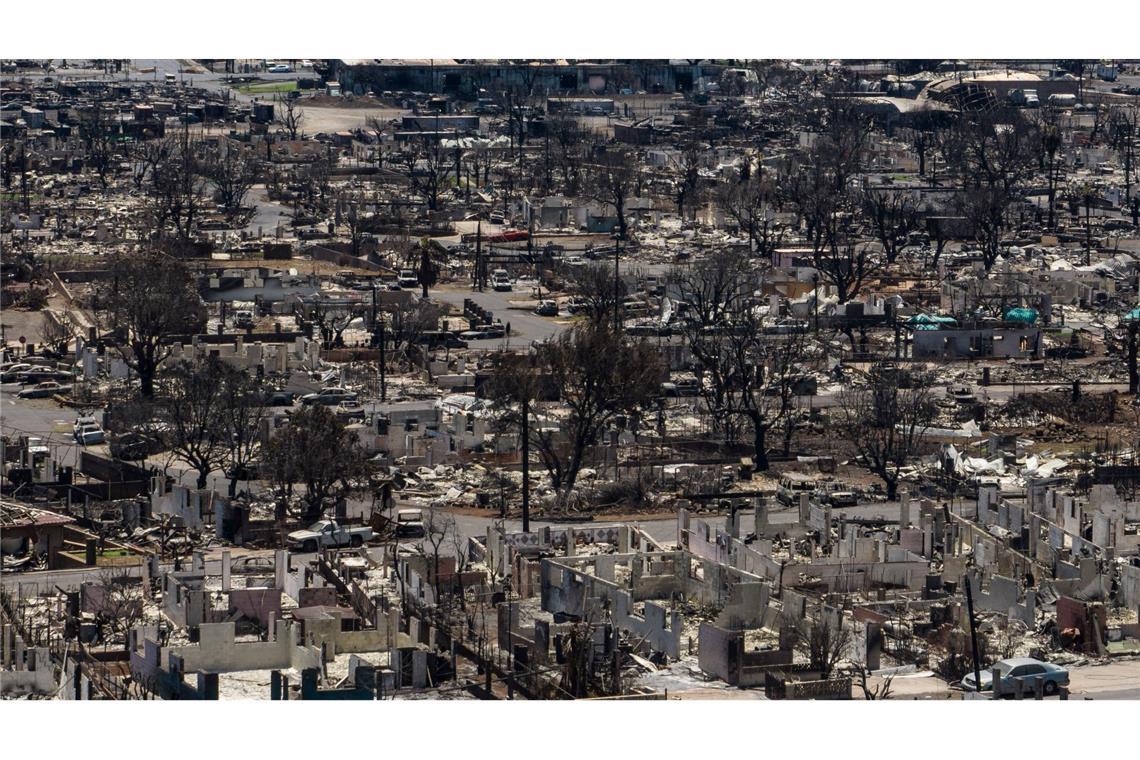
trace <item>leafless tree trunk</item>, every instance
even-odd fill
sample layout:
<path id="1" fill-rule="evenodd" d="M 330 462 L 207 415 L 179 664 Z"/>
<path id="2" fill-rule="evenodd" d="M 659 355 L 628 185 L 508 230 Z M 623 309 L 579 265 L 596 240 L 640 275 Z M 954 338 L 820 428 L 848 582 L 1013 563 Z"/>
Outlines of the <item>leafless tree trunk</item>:
<path id="1" fill-rule="evenodd" d="M 294 98 L 278 96 L 277 103 L 280 110 L 280 119 L 283 129 L 289 140 L 293 141 L 297 140 L 299 135 L 303 136 L 302 127 L 304 120 L 304 110 L 299 108 Z"/>
<path id="2" fill-rule="evenodd" d="M 848 386 L 841 394 L 838 410 L 838 428 L 863 459 L 865 466 L 884 481 L 888 500 L 895 500 L 901 472 L 913 458 L 921 454 L 920 447 L 936 412 L 928 387 L 900 388 L 896 374 L 876 365 L 871 371 L 865 384 Z"/>

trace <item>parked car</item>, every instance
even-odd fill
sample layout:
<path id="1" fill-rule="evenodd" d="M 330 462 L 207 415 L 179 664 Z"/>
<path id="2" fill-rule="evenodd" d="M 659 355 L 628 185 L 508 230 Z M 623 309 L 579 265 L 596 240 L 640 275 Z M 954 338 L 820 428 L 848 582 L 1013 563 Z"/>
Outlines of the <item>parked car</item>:
<path id="1" fill-rule="evenodd" d="M 240 481 L 246 481 L 255 480 L 260 477 L 260 462 L 253 461 L 226 470 L 225 474 L 227 478 L 235 478 Z"/>
<path id="2" fill-rule="evenodd" d="M 500 325 L 487 325 L 482 327 L 460 333 L 460 338 L 465 341 L 497 339 L 505 336 L 505 328 Z"/>
<path id="3" fill-rule="evenodd" d="M 85 417 L 79 417 L 73 427 L 73 431 L 76 442 L 83 446 L 92 445 L 97 445 L 103 443 L 105 439 L 105 433 L 92 415 Z"/>
<path id="4" fill-rule="evenodd" d="M 776 494 L 777 501 L 786 506 L 795 506 L 799 504 L 800 495 L 804 493 L 811 494 L 817 487 L 816 479 L 794 472 L 785 475 L 780 479 Z"/>
<path id="5" fill-rule="evenodd" d="M 856 506 L 858 503 L 858 497 L 856 493 L 852 491 L 842 490 L 829 492 L 821 499 L 833 507 L 839 507 Z"/>
<path id="6" fill-rule="evenodd" d="M 447 348 L 456 349 L 460 349 L 467 348 L 467 343 L 459 337 L 450 332 L 444 331 L 430 331 L 422 334 L 418 342 L 422 345 L 426 345 L 431 349 Z"/>
<path id="7" fill-rule="evenodd" d="M 415 272 L 410 269 L 404 269 L 400 271 L 397 279 L 397 283 L 400 288 L 415 288 L 419 286 L 419 280 Z"/>
<path id="8" fill-rule="evenodd" d="M 314 523 L 307 528 L 289 533 L 287 537 L 289 549 L 310 552 L 314 552 L 321 548 L 353 546 L 357 548 L 373 537 L 373 530 L 369 527 L 348 527 L 340 526 L 335 520 L 321 520 Z"/>
<path id="9" fill-rule="evenodd" d="M 0 373 L 0 382 L 7 383 L 16 381 L 21 373 L 33 369 L 32 365 L 25 363 L 9 363 Z"/>
<path id="10" fill-rule="evenodd" d="M 278 64 L 269 67 L 267 71 L 270 73 L 292 73 L 292 69 L 289 65 L 283 64 Z"/>
<path id="11" fill-rule="evenodd" d="M 959 403 L 967 404 L 968 403 L 973 403 L 977 400 L 975 395 L 968 387 L 964 386 L 951 386 L 947 388 L 946 393 L 947 397 Z"/>
<path id="12" fill-rule="evenodd" d="M 110 444 L 110 452 L 112 457 L 129 461 L 139 461 L 163 451 L 163 444 L 155 438 L 135 432 L 128 432 L 116 437 Z"/>
<path id="13" fill-rule="evenodd" d="M 22 389 L 16 396 L 27 399 L 48 398 L 56 395 L 69 393 L 72 389 L 72 385 L 63 385 L 54 381 L 48 381 L 39 383 L 32 387 Z"/>
<path id="14" fill-rule="evenodd" d="M 335 416 L 347 420 L 363 420 L 365 417 L 365 409 L 358 401 L 352 400 L 345 400 L 335 407 L 333 411 Z"/>
<path id="15" fill-rule="evenodd" d="M 567 305 L 567 310 L 572 316 L 588 309 L 590 305 L 586 300 L 574 295 Z"/>
<path id="16" fill-rule="evenodd" d="M 396 521 L 396 534 L 397 538 L 423 538 L 426 534 L 423 518 L 422 510 L 414 509 L 398 510 Z"/>
<path id="17" fill-rule="evenodd" d="M 499 270 L 495 270 L 492 275 L 492 286 L 495 291 L 512 291 L 512 284 L 506 270 Z"/>
<path id="18" fill-rule="evenodd" d="M 17 374 L 17 382 L 23 385 L 35 384 L 49 381 L 62 382 L 73 380 L 73 374 L 67 371 L 41 367 L 33 367 Z"/>
<path id="19" fill-rule="evenodd" d="M 490 338 L 495 339 L 505 337 L 506 333 L 505 327 L 501 324 L 491 324 L 483 328 Z"/>
<path id="20" fill-rule="evenodd" d="M 997 670 L 999 674 L 999 691 L 1001 695 L 1014 695 L 1019 689 L 1023 693 L 1032 693 L 1035 689 L 1035 679 L 1039 676 L 1044 679 L 1043 690 L 1046 695 L 1055 695 L 1062 686 L 1069 686 L 1069 672 L 1063 667 L 1031 658 L 1023 657 L 1001 660 L 989 669 L 981 670 L 981 688 L 977 686 L 973 672 L 969 674 L 961 680 L 961 687 L 968 691 L 993 691 L 993 679 L 992 670 Z"/>
<path id="21" fill-rule="evenodd" d="M 538 316 L 555 317 L 558 315 L 558 306 L 556 302 L 552 300 L 540 300 L 534 311 Z"/>
<path id="22" fill-rule="evenodd" d="M 306 394 L 301 397 L 302 404 L 306 405 L 319 404 L 330 406 L 336 406 L 347 400 L 356 400 L 358 394 L 343 388 L 325 388 L 318 392 Z"/>
<path id="23" fill-rule="evenodd" d="M 698 396 L 701 390 L 700 385 L 696 379 L 680 379 L 673 382 L 678 396 Z"/>
<path id="24" fill-rule="evenodd" d="M 282 390 L 273 390 L 268 393 L 266 401 L 267 405 L 272 407 L 287 406 L 292 406 L 296 399 L 297 394 L 295 392 Z"/>

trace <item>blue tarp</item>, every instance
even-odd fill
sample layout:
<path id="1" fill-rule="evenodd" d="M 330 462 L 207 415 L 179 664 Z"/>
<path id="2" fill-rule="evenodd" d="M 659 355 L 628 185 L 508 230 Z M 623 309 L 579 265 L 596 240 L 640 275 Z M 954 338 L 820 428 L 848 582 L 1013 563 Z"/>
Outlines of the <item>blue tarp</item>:
<path id="1" fill-rule="evenodd" d="M 906 323 L 915 330 L 937 330 L 946 327 L 952 327 L 957 325 L 957 321 L 953 317 L 937 315 L 918 314 L 910 318 Z"/>
<path id="2" fill-rule="evenodd" d="M 1027 324 L 1032 324 L 1036 322 L 1038 317 L 1038 313 L 1035 309 L 1024 307 L 1016 307 L 1007 310 L 1003 317 L 1006 322 L 1019 322 Z"/>

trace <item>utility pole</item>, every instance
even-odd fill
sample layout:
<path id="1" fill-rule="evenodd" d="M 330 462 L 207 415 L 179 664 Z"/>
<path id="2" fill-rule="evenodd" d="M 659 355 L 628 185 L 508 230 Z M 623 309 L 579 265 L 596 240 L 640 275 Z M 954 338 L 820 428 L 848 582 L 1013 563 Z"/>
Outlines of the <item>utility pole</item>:
<path id="1" fill-rule="evenodd" d="M 1091 222 L 1090 218 L 1092 194 L 1091 191 L 1085 193 L 1086 217 L 1086 240 L 1085 242 L 1086 256 L 1085 266 L 1091 265 Z"/>
<path id="2" fill-rule="evenodd" d="M 375 279 L 373 279 L 371 283 L 371 293 L 372 297 L 371 310 L 371 324 L 373 332 L 373 339 L 375 345 L 377 321 L 377 293 Z"/>
<path id="3" fill-rule="evenodd" d="M 380 312 L 379 319 L 379 346 L 380 392 L 381 402 L 386 402 L 386 333 L 383 312 Z"/>
<path id="4" fill-rule="evenodd" d="M 620 286 L 619 265 L 621 249 L 621 237 L 620 234 L 616 239 L 615 247 L 614 276 L 614 328 L 615 334 L 620 335 L 621 331 L 621 309 Z"/>
<path id="5" fill-rule="evenodd" d="M 482 247 L 481 224 L 481 220 L 477 221 L 476 241 L 475 264 L 475 289 L 482 292 L 483 288 L 482 265 Z"/>
<path id="6" fill-rule="evenodd" d="M 457 131 L 453 131 L 453 138 L 455 141 L 455 165 L 456 187 L 460 187 L 462 178 L 461 155 L 460 139 Z"/>
<path id="7" fill-rule="evenodd" d="M 894 347 L 895 359 L 897 362 L 900 358 L 900 325 L 898 317 L 892 310 L 892 322 L 894 333 Z"/>
<path id="8" fill-rule="evenodd" d="M 545 183 L 544 192 L 549 193 L 552 185 L 550 157 L 549 132 L 549 123 L 544 123 L 544 155 Z"/>
<path id="9" fill-rule="evenodd" d="M 1129 376 L 1129 393 L 1136 394 L 1140 388 L 1140 375 L 1137 368 L 1138 336 L 1138 328 L 1140 328 L 1140 317 L 1128 320 L 1126 353 Z"/>
<path id="10" fill-rule="evenodd" d="M 813 310 L 814 332 L 818 334 L 819 330 L 819 274 L 817 272 L 812 275 L 813 285 Z"/>
<path id="11" fill-rule="evenodd" d="M 521 424 L 522 440 L 522 473 L 523 477 L 522 488 L 522 529 L 524 533 L 529 533 L 529 498 L 530 494 L 529 479 L 529 459 L 530 455 L 529 436 L 529 397 L 525 392 L 521 401 L 522 420 Z"/>
<path id="12" fill-rule="evenodd" d="M 963 576 L 963 582 L 967 603 L 967 609 L 970 627 L 973 666 L 975 678 L 976 687 L 980 693 L 981 688 L 980 667 L 977 638 L 976 621 L 974 614 L 971 585 L 969 581 L 968 573 Z M 993 684 L 992 688 L 996 689 L 998 684 Z"/>

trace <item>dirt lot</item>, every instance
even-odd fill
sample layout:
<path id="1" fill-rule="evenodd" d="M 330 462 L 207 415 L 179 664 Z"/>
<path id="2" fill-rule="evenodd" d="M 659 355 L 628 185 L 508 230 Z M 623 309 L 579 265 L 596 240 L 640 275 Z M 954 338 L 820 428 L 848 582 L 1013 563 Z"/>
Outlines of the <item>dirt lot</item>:
<path id="1" fill-rule="evenodd" d="M 304 113 L 303 128 L 307 134 L 352 130 L 365 127 L 368 119 L 373 117 L 385 121 L 395 119 L 410 112 L 400 109 L 385 107 L 375 100 L 373 106 L 346 106 L 332 107 L 309 105 L 307 100 L 302 99 L 299 104 Z"/>

